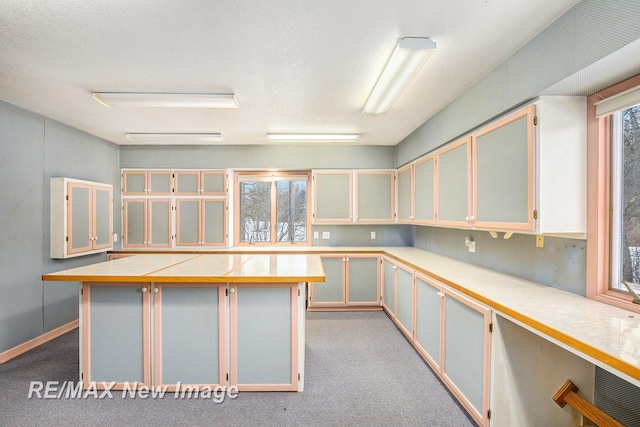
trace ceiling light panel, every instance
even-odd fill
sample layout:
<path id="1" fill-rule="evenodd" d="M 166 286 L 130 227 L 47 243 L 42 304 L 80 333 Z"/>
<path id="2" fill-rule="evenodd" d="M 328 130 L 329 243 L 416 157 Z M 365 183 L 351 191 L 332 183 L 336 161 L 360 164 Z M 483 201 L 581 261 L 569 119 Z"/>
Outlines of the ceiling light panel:
<path id="1" fill-rule="evenodd" d="M 313 134 L 291 133 L 268 133 L 267 138 L 268 142 L 281 143 L 356 143 L 359 139 L 359 134 Z"/>
<path id="2" fill-rule="evenodd" d="M 400 39 L 367 100 L 362 111 L 362 115 L 382 116 L 386 113 L 424 64 L 435 51 L 436 43 L 428 38 L 407 37 Z"/>
<path id="3" fill-rule="evenodd" d="M 188 94 L 184 93 L 135 93 L 113 92 L 94 92 L 93 96 L 95 100 L 108 107 L 132 107 L 155 108 L 236 108 L 239 106 L 236 98 L 234 94 L 195 93 Z"/>
<path id="4" fill-rule="evenodd" d="M 157 145 L 202 145 L 225 142 L 222 134 L 218 133 L 127 133 L 126 138 L 135 143 Z"/>

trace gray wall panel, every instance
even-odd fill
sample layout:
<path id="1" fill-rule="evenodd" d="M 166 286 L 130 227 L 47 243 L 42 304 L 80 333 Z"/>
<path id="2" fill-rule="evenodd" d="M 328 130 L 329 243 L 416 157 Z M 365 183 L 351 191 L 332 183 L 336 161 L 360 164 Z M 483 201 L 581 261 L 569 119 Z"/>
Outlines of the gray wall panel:
<path id="1" fill-rule="evenodd" d="M 42 225 L 43 207 L 43 187 L 41 173 L 43 166 L 43 130 L 44 119 L 37 115 L 5 103 L 0 102 L 0 190 L 0 210 L 2 221 L 0 234 L 0 352 L 26 341 L 42 333 L 42 283 L 40 279 L 43 241 Z"/>
<path id="2" fill-rule="evenodd" d="M 54 176 L 67 176 L 114 184 L 114 193 L 119 193 L 118 146 L 10 104 L 0 101 L 0 177 L 3 183 L 0 195 L 0 208 L 2 223 L 0 234 L 0 295 L 0 353 L 78 318 L 77 284 L 59 282 L 43 284 L 40 276 L 45 273 L 106 260 L 105 255 L 86 256 L 67 260 L 50 260 L 49 255 L 49 177 Z M 119 198 L 114 208 L 114 230 L 120 230 Z"/>
<path id="3" fill-rule="evenodd" d="M 337 168 L 393 168 L 393 146 L 354 146 L 350 145 L 328 146 L 297 146 L 289 145 L 259 146 L 243 145 L 241 146 L 186 146 L 182 147 L 162 146 L 121 146 L 120 151 L 120 167 L 125 168 L 277 168 L 288 169 Z"/>
<path id="4" fill-rule="evenodd" d="M 427 250 L 466 262 L 557 288 L 584 296 L 586 292 L 586 241 L 546 236 L 544 248 L 535 248 L 535 235 L 525 235 L 515 234 L 506 241 L 501 232 L 496 240 L 490 236 L 488 232 L 476 230 L 462 230 L 423 226 L 415 226 L 415 247 Z M 466 236 L 476 241 L 476 253 L 470 253 L 464 244 Z"/>

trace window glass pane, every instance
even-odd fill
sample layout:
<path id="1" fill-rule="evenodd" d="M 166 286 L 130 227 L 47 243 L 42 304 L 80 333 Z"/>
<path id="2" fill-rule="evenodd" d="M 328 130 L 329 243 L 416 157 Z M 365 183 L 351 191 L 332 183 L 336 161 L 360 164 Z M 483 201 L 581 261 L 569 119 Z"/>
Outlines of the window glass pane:
<path id="1" fill-rule="evenodd" d="M 612 249 L 613 273 L 612 288 L 625 289 L 619 282 L 623 280 L 636 283 L 640 282 L 640 104 L 622 111 L 614 117 L 620 117 L 617 121 L 618 128 L 614 127 L 612 154 L 612 205 L 614 214 L 612 219 L 613 245 Z"/>
<path id="2" fill-rule="evenodd" d="M 271 222 L 271 207 L 270 182 L 256 182 L 247 181 L 239 183 L 240 214 L 240 241 L 249 243 L 256 242 L 271 242 L 270 232 Z"/>
<path id="3" fill-rule="evenodd" d="M 276 211 L 277 215 L 276 234 L 276 242 L 305 242 L 307 239 L 307 208 L 306 204 L 307 180 L 289 180 L 287 181 L 276 181 L 277 195 L 277 204 Z"/>

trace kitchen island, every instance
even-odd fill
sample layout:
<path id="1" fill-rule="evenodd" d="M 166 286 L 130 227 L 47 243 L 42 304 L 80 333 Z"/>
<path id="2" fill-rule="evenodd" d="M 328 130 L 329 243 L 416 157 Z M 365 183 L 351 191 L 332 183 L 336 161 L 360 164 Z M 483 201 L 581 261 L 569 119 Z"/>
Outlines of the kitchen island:
<path id="1" fill-rule="evenodd" d="M 144 386 L 179 391 L 200 388 L 236 387 L 241 391 L 302 391 L 304 387 L 305 305 L 305 283 L 322 282 L 326 279 L 319 255 L 283 254 L 177 254 L 142 254 L 43 275 L 45 281 L 80 282 L 80 377 L 85 387 L 120 389 Z"/>

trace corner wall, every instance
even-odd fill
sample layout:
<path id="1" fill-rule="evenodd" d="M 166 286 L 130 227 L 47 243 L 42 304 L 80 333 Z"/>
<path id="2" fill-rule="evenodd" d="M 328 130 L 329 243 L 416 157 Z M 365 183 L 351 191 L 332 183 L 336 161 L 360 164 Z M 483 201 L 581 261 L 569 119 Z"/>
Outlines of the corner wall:
<path id="1" fill-rule="evenodd" d="M 0 180 L 3 184 L 0 190 L 0 210 L 1 214 L 0 245 L 0 353 L 78 318 L 78 288 L 76 283 L 54 282 L 42 283 L 41 274 L 106 260 L 106 255 L 85 256 L 66 260 L 53 260 L 49 258 L 49 177 L 63 176 L 114 184 L 114 195 L 119 192 L 118 146 L 13 105 L 0 101 Z M 120 215 L 114 214 L 114 230 L 120 229 Z M 121 207 L 117 197 L 113 206 L 116 213 Z"/>

